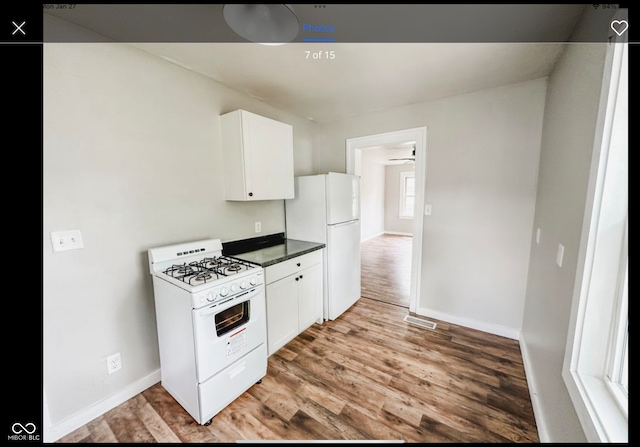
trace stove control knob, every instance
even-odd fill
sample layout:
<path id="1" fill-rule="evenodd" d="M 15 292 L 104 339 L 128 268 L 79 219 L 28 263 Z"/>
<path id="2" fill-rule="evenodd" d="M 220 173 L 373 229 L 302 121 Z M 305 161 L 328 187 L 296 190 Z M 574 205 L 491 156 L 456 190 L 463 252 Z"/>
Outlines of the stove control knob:
<path id="1" fill-rule="evenodd" d="M 230 289 L 232 293 L 237 291 L 238 286 L 234 283 L 230 286 Z"/>
<path id="2" fill-rule="evenodd" d="M 245 280 L 241 281 L 240 285 L 240 289 L 245 289 L 247 288 L 247 284 Z"/>
<path id="3" fill-rule="evenodd" d="M 250 284 L 252 285 L 256 285 L 257 283 L 257 279 L 256 277 L 252 277 L 250 280 Z"/>
<path id="4" fill-rule="evenodd" d="M 228 295 L 228 289 L 226 287 L 222 287 L 219 292 L 221 297 L 224 297 Z"/>
<path id="5" fill-rule="evenodd" d="M 212 291 L 210 292 L 209 292 L 207 296 L 207 300 L 210 302 L 214 301 L 217 296 L 217 292 Z"/>

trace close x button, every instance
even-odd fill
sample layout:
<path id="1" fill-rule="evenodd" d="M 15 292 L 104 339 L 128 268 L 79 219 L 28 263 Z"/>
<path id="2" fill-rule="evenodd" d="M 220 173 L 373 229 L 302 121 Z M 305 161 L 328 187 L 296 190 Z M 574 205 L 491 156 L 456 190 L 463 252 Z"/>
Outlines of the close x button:
<path id="1" fill-rule="evenodd" d="M 0 45 L 16 42 L 27 43 L 41 43 L 44 30 L 43 23 L 45 14 L 43 12 L 43 5 L 35 3 L 25 2 L 7 2 L 0 10 Z"/>
<path id="2" fill-rule="evenodd" d="M 23 20 L 21 21 L 11 21 L 11 22 L 13 26 L 13 30 L 11 34 L 13 36 L 26 36 L 25 26 L 27 21 Z"/>

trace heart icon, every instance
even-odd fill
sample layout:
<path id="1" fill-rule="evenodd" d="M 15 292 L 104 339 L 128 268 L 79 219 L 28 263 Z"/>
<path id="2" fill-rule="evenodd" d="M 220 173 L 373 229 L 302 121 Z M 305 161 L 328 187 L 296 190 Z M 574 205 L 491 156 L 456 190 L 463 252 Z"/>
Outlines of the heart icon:
<path id="1" fill-rule="evenodd" d="M 627 21 L 625 20 L 613 20 L 611 23 L 611 27 L 615 33 L 619 36 L 620 36 L 625 32 L 626 32 L 629 26 Z"/>

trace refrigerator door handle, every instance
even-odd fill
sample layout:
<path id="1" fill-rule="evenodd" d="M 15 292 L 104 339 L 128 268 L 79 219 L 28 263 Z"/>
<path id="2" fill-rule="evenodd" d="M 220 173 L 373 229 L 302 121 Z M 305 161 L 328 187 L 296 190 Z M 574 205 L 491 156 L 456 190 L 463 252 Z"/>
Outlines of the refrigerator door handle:
<path id="1" fill-rule="evenodd" d="M 336 228 L 355 224 L 359 222 L 358 220 L 351 220 L 353 221 L 349 221 L 335 224 L 329 225 Z"/>

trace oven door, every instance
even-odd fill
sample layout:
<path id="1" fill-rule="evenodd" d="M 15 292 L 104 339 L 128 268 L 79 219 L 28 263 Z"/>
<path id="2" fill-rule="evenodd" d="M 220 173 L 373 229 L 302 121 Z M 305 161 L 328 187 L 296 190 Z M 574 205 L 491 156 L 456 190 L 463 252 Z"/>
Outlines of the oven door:
<path id="1" fill-rule="evenodd" d="M 239 294 L 224 302 L 193 310 L 197 379 L 200 384 L 232 363 L 266 342 L 266 328 L 265 295 L 264 286 L 261 286 Z"/>

